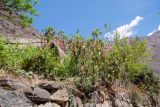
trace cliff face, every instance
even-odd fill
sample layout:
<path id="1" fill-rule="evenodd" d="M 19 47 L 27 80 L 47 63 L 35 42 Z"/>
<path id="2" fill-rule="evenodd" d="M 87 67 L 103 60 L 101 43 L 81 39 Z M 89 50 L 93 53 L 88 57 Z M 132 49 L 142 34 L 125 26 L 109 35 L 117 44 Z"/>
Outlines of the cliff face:
<path id="1" fill-rule="evenodd" d="M 160 31 L 159 31 L 157 32 L 156 32 L 152 35 L 147 38 L 148 40 L 148 46 L 149 48 L 152 53 L 152 59 L 149 64 L 150 64 L 151 67 L 159 74 L 160 74 Z"/>

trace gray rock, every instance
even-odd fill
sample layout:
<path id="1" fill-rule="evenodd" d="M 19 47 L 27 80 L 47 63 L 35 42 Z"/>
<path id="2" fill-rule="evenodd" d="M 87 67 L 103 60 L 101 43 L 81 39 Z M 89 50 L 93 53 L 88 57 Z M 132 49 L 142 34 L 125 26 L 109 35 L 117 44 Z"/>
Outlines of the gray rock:
<path id="1" fill-rule="evenodd" d="M 58 83 L 51 81 L 43 81 L 38 84 L 39 87 L 44 89 L 50 92 L 51 93 L 52 93 L 58 90 L 58 89 L 62 89 L 62 85 Z"/>
<path id="2" fill-rule="evenodd" d="M 60 107 L 60 105 L 53 103 L 49 102 L 45 104 L 42 104 L 36 107 Z"/>
<path id="3" fill-rule="evenodd" d="M 65 107 L 68 101 L 68 93 L 66 89 L 62 89 L 60 90 L 59 90 L 52 95 L 50 97 L 52 101 L 62 106 L 63 107 Z"/>
<path id="4" fill-rule="evenodd" d="M 3 89 L 0 88 L 0 107 L 31 107 L 32 106 L 31 101 L 27 99 L 25 95 L 19 91 L 7 91 Z"/>
<path id="5" fill-rule="evenodd" d="M 83 107 L 96 107 L 96 103 L 87 103 L 83 105 L 85 106 Z"/>
<path id="6" fill-rule="evenodd" d="M 102 103 L 96 104 L 96 107 L 112 107 L 112 102 L 108 100 L 106 101 L 105 101 Z"/>
<path id="7" fill-rule="evenodd" d="M 39 104 L 49 102 L 50 100 L 50 93 L 47 91 L 43 89 L 41 89 L 37 87 L 35 89 L 34 87 L 33 94 L 27 96 L 30 100 L 34 102 Z"/>
<path id="8" fill-rule="evenodd" d="M 132 107 L 134 106 L 130 105 L 126 102 L 119 99 L 116 99 L 115 102 L 116 107 Z"/>
<path id="9" fill-rule="evenodd" d="M 129 95 L 126 93 L 123 92 L 119 93 L 115 93 L 115 97 L 114 101 L 111 101 L 113 102 L 111 103 L 117 107 L 133 107 L 130 100 Z M 114 103 L 115 104 L 113 104 L 113 103 Z"/>
<path id="10" fill-rule="evenodd" d="M 101 101 L 100 101 L 102 98 L 101 98 L 102 96 L 100 95 L 100 93 L 98 93 L 97 91 L 95 91 L 92 93 L 92 99 L 91 102 L 94 102 L 94 103 L 100 103 Z M 102 102 L 104 102 L 102 101 Z"/>
<path id="11" fill-rule="evenodd" d="M 83 103 L 82 103 L 81 99 L 80 99 L 77 97 L 75 98 L 75 102 L 74 106 L 77 107 L 83 107 Z"/>
<path id="12" fill-rule="evenodd" d="M 31 94 L 32 92 L 32 90 L 30 86 L 26 84 L 16 81 L 9 79 L 0 79 L 0 86 L 4 88 L 7 88 L 9 90 L 17 90 L 21 91 L 26 94 Z"/>
<path id="13" fill-rule="evenodd" d="M 83 107 L 83 104 L 81 99 L 77 97 L 73 96 L 71 97 L 73 98 L 70 98 L 66 106 L 64 107 Z"/>
<path id="14" fill-rule="evenodd" d="M 0 10 L 0 16 L 1 14 L 0 21 L 0 34 L 4 36 L 10 37 L 11 35 L 12 37 L 15 36 L 13 37 L 17 36 L 26 37 L 24 38 L 29 37 L 36 37 L 40 36 L 40 32 L 39 34 L 38 30 L 35 29 L 31 27 L 23 27 L 20 23 L 19 25 L 20 19 L 18 19 L 17 18 L 17 16 L 10 16 L 12 19 L 12 21 L 10 20 L 5 17 L 6 15 L 1 13 L 3 12 Z M 13 22 L 14 19 L 15 21 L 17 19 L 17 23 L 16 21 Z"/>

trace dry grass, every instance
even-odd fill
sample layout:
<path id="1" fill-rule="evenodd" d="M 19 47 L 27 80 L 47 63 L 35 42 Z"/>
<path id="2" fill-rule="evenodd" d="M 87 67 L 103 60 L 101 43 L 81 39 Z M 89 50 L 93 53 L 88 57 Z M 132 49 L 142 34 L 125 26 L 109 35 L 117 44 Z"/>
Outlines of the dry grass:
<path id="1" fill-rule="evenodd" d="M 2 69 L 0 69 L 0 79 L 4 79 L 3 78 L 7 79 L 11 79 L 17 81 L 21 81 L 23 83 L 29 84 L 33 86 L 36 84 L 37 84 L 42 81 L 52 81 L 54 80 L 50 80 L 47 78 L 45 78 L 39 75 L 34 74 L 31 76 L 22 75 L 20 74 L 21 75 L 15 74 L 15 73 L 11 71 L 7 71 Z M 74 80 L 74 78 L 68 78 L 68 79 L 61 81 L 58 80 L 58 79 L 54 81 L 56 82 L 61 84 L 66 87 L 75 87 Z"/>
<path id="2" fill-rule="evenodd" d="M 34 82 L 38 80 L 38 76 L 34 75 L 32 77 L 28 77 L 25 75 L 20 75 L 13 73 L 15 72 L 9 71 L 8 71 L 1 69 L 0 72 L 0 79 L 4 78 L 7 79 L 12 79 L 16 81 L 20 81 L 24 83 L 25 83 L 31 84 L 36 83 Z"/>

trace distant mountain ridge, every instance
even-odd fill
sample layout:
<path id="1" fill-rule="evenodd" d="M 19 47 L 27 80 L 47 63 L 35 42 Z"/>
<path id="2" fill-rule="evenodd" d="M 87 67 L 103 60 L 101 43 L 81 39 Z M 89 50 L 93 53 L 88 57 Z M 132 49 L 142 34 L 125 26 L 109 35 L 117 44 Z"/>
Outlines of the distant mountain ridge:
<path id="1" fill-rule="evenodd" d="M 152 35 L 147 37 L 148 41 L 148 48 L 151 50 L 152 54 L 152 59 L 149 63 L 149 64 L 151 67 L 151 69 L 152 67 L 154 71 L 155 70 L 159 75 L 160 73 L 160 31 L 158 31 L 152 34 Z"/>

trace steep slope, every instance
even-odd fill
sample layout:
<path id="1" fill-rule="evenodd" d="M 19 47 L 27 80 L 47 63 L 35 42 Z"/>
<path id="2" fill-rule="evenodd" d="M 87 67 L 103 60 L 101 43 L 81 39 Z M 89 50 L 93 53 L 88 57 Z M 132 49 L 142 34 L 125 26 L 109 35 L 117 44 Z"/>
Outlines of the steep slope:
<path id="1" fill-rule="evenodd" d="M 153 57 L 152 55 L 152 60 L 150 61 L 150 65 L 159 75 L 160 73 L 160 31 L 155 32 L 153 35 L 152 35 L 148 37 L 148 45 L 149 49 L 152 51 Z"/>

